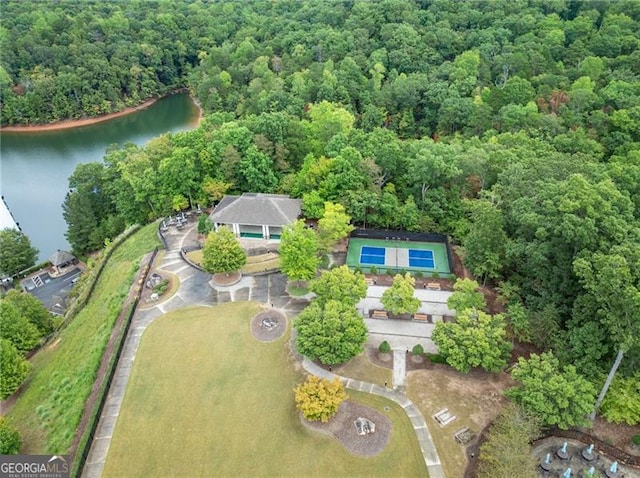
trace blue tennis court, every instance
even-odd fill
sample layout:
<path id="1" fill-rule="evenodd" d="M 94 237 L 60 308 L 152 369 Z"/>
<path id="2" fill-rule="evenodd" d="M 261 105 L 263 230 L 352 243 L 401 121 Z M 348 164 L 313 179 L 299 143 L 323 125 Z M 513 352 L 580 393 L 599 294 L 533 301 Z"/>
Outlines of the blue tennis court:
<path id="1" fill-rule="evenodd" d="M 361 250 L 360 259 L 360 264 L 384 265 L 385 261 L 385 247 L 380 247 L 362 246 Z"/>
<path id="2" fill-rule="evenodd" d="M 435 269 L 435 262 L 434 258 L 433 251 L 429 250 L 423 250 L 409 249 L 408 254 L 408 261 L 410 267 L 418 267 L 428 269 Z"/>

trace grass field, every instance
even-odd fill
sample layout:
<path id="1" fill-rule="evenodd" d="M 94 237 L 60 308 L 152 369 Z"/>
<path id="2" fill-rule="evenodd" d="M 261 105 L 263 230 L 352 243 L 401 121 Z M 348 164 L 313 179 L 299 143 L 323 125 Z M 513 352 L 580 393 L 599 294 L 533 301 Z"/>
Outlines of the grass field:
<path id="1" fill-rule="evenodd" d="M 301 422 L 295 409 L 292 388 L 303 380 L 303 375 L 288 348 L 289 331 L 283 338 L 271 343 L 260 343 L 251 336 L 249 325 L 251 317 L 261 309 L 256 303 L 241 302 L 221 305 L 213 308 L 188 308 L 170 313 L 156 320 L 144 333 L 109 451 L 103 477 L 145 476 L 166 477 L 229 476 L 426 476 L 426 468 L 410 423 L 400 407 L 379 397 L 350 392 L 353 398 L 389 416 L 393 424 L 391 440 L 384 452 L 372 459 L 350 455 L 334 438 L 308 430 Z"/>
<path id="2" fill-rule="evenodd" d="M 156 237 L 157 225 L 151 224 L 137 232 L 114 251 L 103 272 L 90 301 L 59 336 L 60 340 L 36 354 L 32 360 L 33 368 L 24 391 L 10 410 L 8 416 L 21 432 L 23 439 L 22 454 L 65 454 L 69 448 L 88 396 L 107 341 L 142 257 L 159 243 Z"/>
<path id="3" fill-rule="evenodd" d="M 370 270 L 370 266 L 360 264 L 360 254 L 362 246 L 384 247 L 404 249 L 427 250 L 432 250 L 435 262 L 435 270 L 416 267 L 404 267 L 402 270 L 413 272 L 419 271 L 423 273 L 427 276 L 432 273 L 436 272 L 441 275 L 447 275 L 451 273 L 451 267 L 448 260 L 445 244 L 441 243 L 413 242 L 375 239 L 350 238 L 347 253 L 347 258 L 346 262 L 349 267 L 354 267 L 359 266 L 363 271 L 367 272 Z M 388 271 L 386 265 L 380 265 L 375 268 L 381 273 Z"/>

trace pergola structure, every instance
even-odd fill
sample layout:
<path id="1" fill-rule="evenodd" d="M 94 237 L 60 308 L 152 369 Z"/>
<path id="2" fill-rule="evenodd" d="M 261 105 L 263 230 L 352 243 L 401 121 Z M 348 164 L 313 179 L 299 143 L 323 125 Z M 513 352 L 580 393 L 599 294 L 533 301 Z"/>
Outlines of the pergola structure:
<path id="1" fill-rule="evenodd" d="M 262 239 L 280 239 L 283 227 L 297 220 L 301 214 L 301 200 L 291 198 L 286 195 L 282 195 L 259 193 L 245 193 L 240 196 L 226 195 L 214 209 L 210 217 L 216 230 L 222 225 L 229 227 L 238 237 Z"/>

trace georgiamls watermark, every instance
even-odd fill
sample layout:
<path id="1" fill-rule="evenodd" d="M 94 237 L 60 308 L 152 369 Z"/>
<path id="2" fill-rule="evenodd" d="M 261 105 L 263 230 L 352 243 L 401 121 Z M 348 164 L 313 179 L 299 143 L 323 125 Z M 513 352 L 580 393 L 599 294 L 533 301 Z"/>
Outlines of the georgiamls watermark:
<path id="1" fill-rule="evenodd" d="M 69 478 L 70 474 L 70 465 L 68 455 L 0 455 L 0 478 Z"/>

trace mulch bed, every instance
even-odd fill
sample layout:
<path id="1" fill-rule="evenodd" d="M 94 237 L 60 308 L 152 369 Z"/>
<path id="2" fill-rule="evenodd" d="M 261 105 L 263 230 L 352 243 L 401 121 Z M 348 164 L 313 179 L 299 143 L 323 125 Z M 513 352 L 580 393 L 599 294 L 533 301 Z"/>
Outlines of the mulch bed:
<path id="1" fill-rule="evenodd" d="M 390 369 L 393 369 L 393 353 L 384 354 L 374 347 L 366 347 L 366 353 L 368 358 L 373 364 Z M 432 368 L 432 364 L 427 357 L 416 357 L 409 353 L 406 362 L 406 370 L 409 371 L 427 369 Z"/>
<path id="2" fill-rule="evenodd" d="M 305 419 L 301 418 L 304 425 L 316 431 L 334 436 L 349 453 L 359 456 L 374 456 L 382 452 L 388 444 L 392 427 L 391 422 L 387 417 L 371 408 L 348 400 L 342 403 L 336 415 L 327 422 L 310 422 Z M 375 433 L 364 435 L 358 435 L 354 422 L 358 417 L 364 417 L 375 423 Z"/>
<path id="3" fill-rule="evenodd" d="M 212 282 L 217 286 L 228 286 L 236 284 L 241 279 L 242 275 L 240 271 L 236 271 L 228 274 L 222 273 L 212 275 Z"/>
<path id="4" fill-rule="evenodd" d="M 251 321 L 250 327 L 253 337 L 262 342 L 270 342 L 278 339 L 283 336 L 286 331 L 287 321 L 286 317 L 281 313 L 273 308 L 262 312 L 253 317 Z M 263 324 L 264 319 L 277 319 L 277 325 L 270 329 Z"/>

